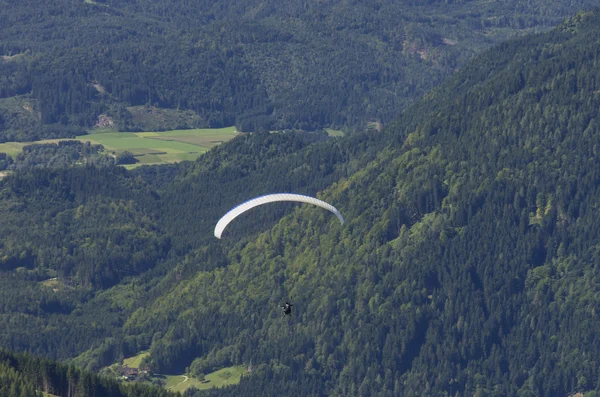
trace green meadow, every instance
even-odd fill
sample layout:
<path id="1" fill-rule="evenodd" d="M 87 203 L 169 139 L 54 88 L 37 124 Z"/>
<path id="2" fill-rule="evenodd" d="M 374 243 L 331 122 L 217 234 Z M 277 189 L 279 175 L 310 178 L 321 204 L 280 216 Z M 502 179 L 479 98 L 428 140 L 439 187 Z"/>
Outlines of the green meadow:
<path id="1" fill-rule="evenodd" d="M 208 389 L 215 387 L 221 387 L 238 384 L 240 382 L 241 378 L 246 372 L 246 368 L 242 366 L 235 366 L 221 369 L 206 375 L 204 381 L 200 381 L 197 379 L 191 377 L 181 376 L 167 376 L 167 381 L 165 388 L 170 391 L 183 393 L 184 392 L 191 387 L 194 387 L 201 390 Z"/>
<path id="2" fill-rule="evenodd" d="M 334 137 L 338 137 L 343 136 L 345 135 L 343 131 L 339 130 L 335 130 L 330 128 L 326 128 L 325 130 L 328 134 L 329 136 Z"/>
<path id="3" fill-rule="evenodd" d="M 20 153 L 21 153 L 23 147 L 32 143 L 18 142 L 8 142 L 4 143 L 0 143 L 0 152 L 3 152 L 14 158 Z"/>
<path id="4" fill-rule="evenodd" d="M 99 132 L 75 137 L 80 141 L 103 145 L 108 152 L 116 154 L 126 151 L 132 152 L 138 161 L 135 165 L 127 166 L 130 168 L 141 165 L 172 163 L 187 160 L 195 160 L 198 156 L 219 144 L 230 140 L 239 134 L 234 126 L 217 129 L 204 129 L 174 130 L 162 132 Z M 33 142 L 9 142 L 0 144 L 0 152 L 4 152 L 13 157 L 19 154 L 24 146 L 32 144 L 55 143 L 61 139 L 52 139 Z"/>
<path id="5" fill-rule="evenodd" d="M 145 351 L 137 355 L 123 360 L 123 364 L 129 367 L 130 368 L 134 368 L 139 369 L 141 362 L 145 357 L 149 355 L 149 352 Z"/>

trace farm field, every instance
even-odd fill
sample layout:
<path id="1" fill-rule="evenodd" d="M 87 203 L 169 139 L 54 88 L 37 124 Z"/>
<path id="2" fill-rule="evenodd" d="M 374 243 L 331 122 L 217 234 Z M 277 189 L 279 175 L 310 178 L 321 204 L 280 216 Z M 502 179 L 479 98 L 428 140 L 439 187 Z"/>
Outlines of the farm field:
<path id="1" fill-rule="evenodd" d="M 127 166 L 127 168 L 133 168 L 137 166 L 144 165 L 171 163 L 187 160 L 194 160 L 200 155 L 218 144 L 229 141 L 239 134 L 234 126 L 225 128 L 213 129 L 174 130 L 162 132 L 101 132 L 75 137 L 80 141 L 103 145 L 108 152 L 120 153 L 126 151 L 133 153 L 139 163 Z M 66 139 L 53 139 L 31 142 L 8 142 L 0 144 L 0 152 L 4 152 L 13 157 L 17 156 L 22 150 L 24 146 L 33 144 L 54 143 Z"/>
<path id="2" fill-rule="evenodd" d="M 206 375 L 204 383 L 194 378 L 183 376 L 167 376 L 167 382 L 165 386 L 169 391 L 178 392 L 182 393 L 191 387 L 194 387 L 201 390 L 208 389 L 215 387 L 222 387 L 230 385 L 234 385 L 239 383 L 242 375 L 246 373 L 245 367 L 241 366 L 234 366 L 221 369 Z"/>

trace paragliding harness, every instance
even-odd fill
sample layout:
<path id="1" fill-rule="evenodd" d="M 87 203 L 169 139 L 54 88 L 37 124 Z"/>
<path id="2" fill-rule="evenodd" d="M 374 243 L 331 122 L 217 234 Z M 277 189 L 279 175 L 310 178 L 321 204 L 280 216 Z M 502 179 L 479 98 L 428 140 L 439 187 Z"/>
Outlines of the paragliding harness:
<path id="1" fill-rule="evenodd" d="M 293 304 L 291 304 L 288 302 L 285 303 L 285 304 L 281 306 L 283 313 L 284 316 L 289 315 L 291 316 L 291 312 Z"/>

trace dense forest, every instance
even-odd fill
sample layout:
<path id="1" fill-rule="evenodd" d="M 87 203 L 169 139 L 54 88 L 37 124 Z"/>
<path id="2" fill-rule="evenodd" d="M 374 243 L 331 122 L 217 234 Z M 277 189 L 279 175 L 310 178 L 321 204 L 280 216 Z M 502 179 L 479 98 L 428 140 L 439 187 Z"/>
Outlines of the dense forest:
<path id="1" fill-rule="evenodd" d="M 0 346 L 63 360 L 92 371 L 148 349 L 143 364 L 155 372 L 199 375 L 236 364 L 254 368 L 237 386 L 208 391 L 188 390 L 186 396 L 272 395 L 339 396 L 549 396 L 600 393 L 599 285 L 600 133 L 600 11 L 581 12 L 550 31 L 502 43 L 482 53 L 437 88 L 430 91 L 385 128 L 332 139 L 324 133 L 289 132 L 244 134 L 189 163 L 125 170 L 113 164 L 78 163 L 64 167 L 25 167 L 0 181 Z M 220 215 L 246 198 L 278 190 L 315 195 L 335 205 L 347 220 L 343 226 L 328 212 L 306 205 L 282 204 L 259 209 L 237 219 L 218 241 L 211 232 Z M 282 317 L 278 306 L 287 299 L 295 303 L 293 317 Z M 130 1 L 125 8 L 133 13 L 140 4 Z"/>
<path id="2" fill-rule="evenodd" d="M 512 36 L 548 29 L 579 10 L 596 5 L 595 0 L 564 0 L 450 1 L 378 0 L 342 2 L 338 1 L 290 0 L 283 3 L 270 1 L 200 1 L 192 3 L 175 0 L 88 1 L 66 0 L 44 3 L 43 8 L 34 0 L 8 0 L 0 12 L 0 141 L 72 137 L 96 126 L 126 131 L 236 125 L 241 132 L 293 128 L 307 130 L 329 127 L 363 131 L 368 121 L 387 124 L 405 107 L 458 69 L 479 52 Z"/>

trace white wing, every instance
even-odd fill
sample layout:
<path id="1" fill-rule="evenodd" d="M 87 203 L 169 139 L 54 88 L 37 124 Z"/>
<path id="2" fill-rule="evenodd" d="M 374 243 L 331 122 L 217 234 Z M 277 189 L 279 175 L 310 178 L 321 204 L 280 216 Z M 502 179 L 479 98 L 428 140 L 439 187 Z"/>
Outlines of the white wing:
<path id="1" fill-rule="evenodd" d="M 342 224 L 345 222 L 340 212 L 333 206 L 321 200 L 308 196 L 296 194 L 281 193 L 279 194 L 271 194 L 258 197 L 245 202 L 235 207 L 224 215 L 218 222 L 215 228 L 214 233 L 215 237 L 220 239 L 223 231 L 231 221 L 241 214 L 257 206 L 269 203 L 286 201 L 301 202 L 315 205 L 325 209 L 335 214 Z"/>

